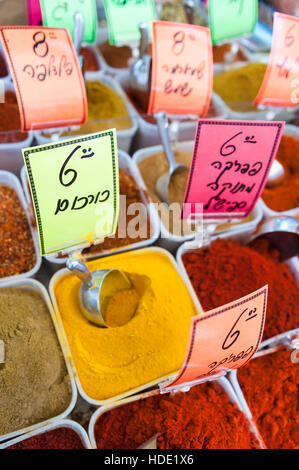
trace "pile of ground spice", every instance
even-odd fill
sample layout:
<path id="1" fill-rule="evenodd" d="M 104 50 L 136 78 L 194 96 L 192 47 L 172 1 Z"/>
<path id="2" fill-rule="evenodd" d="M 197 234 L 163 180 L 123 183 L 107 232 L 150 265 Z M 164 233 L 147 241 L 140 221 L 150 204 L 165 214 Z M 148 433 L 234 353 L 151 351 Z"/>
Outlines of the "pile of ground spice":
<path id="1" fill-rule="evenodd" d="M 73 130 L 63 132 L 62 136 L 69 136 L 93 133 L 111 128 L 115 128 L 118 130 L 132 128 L 132 123 L 123 98 L 109 86 L 99 81 L 86 81 L 86 88 L 88 103 L 88 116 L 87 123 L 78 129 L 71 129 Z"/>
<path id="2" fill-rule="evenodd" d="M 217 384 L 207 383 L 191 388 L 190 392 L 156 396 L 121 406 L 105 413 L 97 420 L 94 430 L 97 447 L 101 449 L 136 449 L 158 433 L 157 449 L 250 449 L 259 447 L 257 440 L 251 433 L 245 416 L 234 404 L 230 403 L 227 395 Z"/>
<path id="3" fill-rule="evenodd" d="M 273 210 L 278 211 L 284 211 L 299 207 L 299 161 L 298 157 L 299 153 L 299 140 L 291 136 L 284 135 L 281 140 L 276 159 L 283 165 L 285 172 L 285 176 L 280 184 L 272 188 L 265 188 L 262 197 L 267 206 Z"/>
<path id="4" fill-rule="evenodd" d="M 9 90 L 5 92 L 5 102 L 1 103 L 0 110 L 0 144 L 6 143 L 10 143 L 19 142 L 24 140 L 28 137 L 27 133 L 20 132 L 21 124 L 20 119 L 19 110 L 16 97 L 14 92 Z"/>
<path id="5" fill-rule="evenodd" d="M 69 428 L 65 427 L 61 427 L 56 429 L 39 434 L 36 435 L 27 439 L 26 438 L 19 442 L 6 448 L 15 450 L 20 449 L 48 449 L 52 450 L 61 449 L 65 450 L 78 449 L 83 449 L 85 448 L 79 435 L 73 430 Z"/>
<path id="6" fill-rule="evenodd" d="M 183 256 L 183 262 L 194 289 L 204 310 L 207 311 L 238 299 L 253 292 L 267 284 L 269 288 L 266 318 L 263 340 L 292 329 L 299 327 L 299 289 L 296 281 L 286 264 L 279 261 L 279 255 L 278 251 L 270 248 L 269 243 L 266 239 L 256 239 L 251 246 L 242 245 L 234 241 L 219 238 L 207 249 L 203 249 L 187 252 Z"/>
<path id="7" fill-rule="evenodd" d="M 104 58 L 107 64 L 111 67 L 120 69 L 129 67 L 129 63 L 132 56 L 132 51 L 131 47 L 126 45 L 118 46 L 114 45 L 110 45 L 108 41 L 101 43 L 98 47 Z"/>
<path id="8" fill-rule="evenodd" d="M 86 47 L 82 47 L 80 50 L 79 55 L 82 55 L 84 60 L 84 69 L 86 72 L 93 71 L 98 71 L 100 68 L 96 57 L 94 53 L 90 48 Z"/>
<path id="9" fill-rule="evenodd" d="M 1 53 L 0 56 L 0 77 L 3 78 L 1 77 L 6 77 L 8 74 L 8 72 L 6 64 L 4 57 L 3 57 Z"/>
<path id="10" fill-rule="evenodd" d="M 0 435 L 12 432 L 54 417 L 66 410 L 70 403 L 71 397 L 71 386 L 63 355 L 56 334 L 48 308 L 39 293 L 19 288 L 2 288 L 0 292 L 0 338 L 5 344 L 5 363 L 1 364 L 0 375 Z"/>
<path id="11" fill-rule="evenodd" d="M 261 435 L 267 447 L 271 449 L 299 449 L 299 369 L 298 364 L 292 363 L 290 356 L 291 352 L 286 350 L 280 350 L 280 351 L 260 357 L 251 361 L 246 365 L 238 370 L 238 379 L 245 397 Z"/>
<path id="12" fill-rule="evenodd" d="M 106 237 L 103 243 L 97 245 L 93 245 L 84 251 L 83 254 L 87 254 L 100 253 L 106 251 L 115 249 L 145 240 L 149 238 L 151 229 L 150 218 L 146 207 L 147 197 L 140 189 L 132 177 L 120 169 L 119 174 L 120 205 L 118 229 L 114 237 Z M 143 211 L 140 211 L 136 228 L 135 238 L 132 238 L 128 230 L 124 233 L 123 227 L 128 228 L 137 214 L 130 213 L 129 208 L 131 204 L 141 203 L 144 204 Z M 125 205 L 123 202 L 121 197 L 126 196 Z"/>
<path id="13" fill-rule="evenodd" d="M 262 63 L 251 63 L 243 67 L 237 69 L 233 69 L 214 76 L 213 89 L 232 110 L 239 112 L 247 112 L 256 111 L 257 107 L 252 105 L 253 100 L 255 99 L 257 95 L 264 78 L 267 67 L 267 65 Z"/>
<path id="14" fill-rule="evenodd" d="M 28 223 L 26 215 L 16 192 L 8 186 L 0 185 L 0 278 L 24 273 L 30 271 L 34 266 L 36 262 L 36 256 L 31 232 Z"/>

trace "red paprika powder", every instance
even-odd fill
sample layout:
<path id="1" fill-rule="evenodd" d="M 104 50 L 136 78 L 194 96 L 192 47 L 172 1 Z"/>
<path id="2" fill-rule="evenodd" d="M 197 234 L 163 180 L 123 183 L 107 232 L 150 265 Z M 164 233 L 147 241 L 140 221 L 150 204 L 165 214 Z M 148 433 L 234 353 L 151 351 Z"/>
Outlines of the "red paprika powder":
<path id="1" fill-rule="evenodd" d="M 72 429 L 66 427 L 62 427 L 43 433 L 34 436 L 27 439 L 21 441 L 11 446 L 7 447 L 7 449 L 83 449 L 85 448 L 79 435 Z"/>
<path id="2" fill-rule="evenodd" d="M 20 131 L 21 125 L 19 111 L 16 97 L 14 92 L 9 90 L 5 92 L 5 102 L 0 104 L 0 144 L 6 143 L 10 143 L 19 142 L 24 140 L 29 136 L 25 131 L 24 133 Z"/>
<path id="3" fill-rule="evenodd" d="M 100 68 L 98 64 L 97 59 L 94 53 L 90 48 L 86 47 L 82 47 L 80 50 L 79 55 L 82 55 L 84 60 L 84 67 L 85 71 L 89 72 L 90 71 L 98 71 Z"/>
<path id="4" fill-rule="evenodd" d="M 97 419 L 94 430 L 97 447 L 103 449 L 137 449 L 155 435 L 159 433 L 157 448 L 164 449 L 209 449 L 258 448 L 259 445 L 255 437 L 250 431 L 246 417 L 234 404 L 230 403 L 228 396 L 216 383 L 205 383 L 192 388 L 188 393 L 176 393 L 172 395 L 159 395 L 127 404 L 107 412 Z"/>
<path id="5" fill-rule="evenodd" d="M 292 362 L 290 358 L 291 351 L 286 350 L 281 350 L 274 353 L 254 359 L 238 371 L 238 379 L 245 397 L 261 435 L 267 447 L 273 449 L 299 449 L 299 365 Z"/>
<path id="6" fill-rule="evenodd" d="M 188 252 L 183 255 L 183 262 L 194 289 L 204 310 L 207 311 L 238 299 L 253 292 L 267 284 L 269 289 L 266 318 L 263 339 L 265 339 L 292 329 L 299 327 L 299 289 L 296 281 L 286 264 L 279 261 L 279 251 L 270 248 L 269 242 L 265 239 L 258 239 L 249 246 L 243 245 L 234 241 L 219 238 L 207 249 L 202 249 Z"/>
<path id="7" fill-rule="evenodd" d="M 5 77 L 8 75 L 8 72 L 6 64 L 4 57 L 0 54 L 0 78 Z"/>

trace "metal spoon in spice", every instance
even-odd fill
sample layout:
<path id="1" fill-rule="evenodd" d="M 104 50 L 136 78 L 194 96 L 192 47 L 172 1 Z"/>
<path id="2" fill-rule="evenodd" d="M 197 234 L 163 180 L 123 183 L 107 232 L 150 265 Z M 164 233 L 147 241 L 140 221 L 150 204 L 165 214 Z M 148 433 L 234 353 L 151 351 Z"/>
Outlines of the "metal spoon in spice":
<path id="1" fill-rule="evenodd" d="M 127 275 L 123 272 L 117 269 L 98 270 L 91 272 L 82 261 L 77 256 L 68 258 L 65 266 L 82 281 L 79 294 L 79 299 L 81 310 L 84 315 L 90 322 L 102 327 L 114 327 L 123 325 L 132 319 L 137 309 L 139 302 L 139 295 Z M 125 318 L 111 318 L 108 312 L 110 300 L 121 291 L 134 291 L 135 296 L 125 313 Z"/>
<path id="2" fill-rule="evenodd" d="M 269 239 L 272 245 L 280 251 L 280 260 L 284 261 L 292 257 L 299 255 L 299 219 L 294 217 L 282 216 L 271 217 L 260 223 L 255 232 L 251 237 L 248 243 L 249 244 L 257 238 L 262 237 Z"/>
<path id="3" fill-rule="evenodd" d="M 150 90 L 151 73 L 150 75 L 151 68 L 152 58 L 147 52 L 149 43 L 148 34 L 147 24 L 142 21 L 139 25 L 139 29 L 141 37 L 140 42 L 140 56 L 135 63 L 131 66 L 130 71 L 130 85 L 132 89 L 146 94 L 146 96 L 149 96 Z"/>
<path id="4" fill-rule="evenodd" d="M 75 24 L 74 29 L 74 46 L 78 56 L 80 66 L 82 70 L 82 71 L 84 75 L 84 60 L 83 56 L 79 54 L 81 48 L 81 44 L 83 39 L 84 31 L 84 18 L 81 12 L 77 11 L 74 15 L 74 20 Z"/>
<path id="5" fill-rule="evenodd" d="M 266 185 L 267 188 L 272 188 L 280 184 L 283 179 L 285 175 L 284 167 L 283 166 L 279 161 L 275 159 L 272 164 L 268 177 Z"/>
<path id="6" fill-rule="evenodd" d="M 155 189 L 156 193 L 161 200 L 169 204 L 173 202 L 183 203 L 189 172 L 189 168 L 187 166 L 179 164 L 175 161 L 170 139 L 169 134 L 169 126 L 168 119 L 165 112 L 160 112 L 155 114 L 156 119 L 166 158 L 167 158 L 169 166 L 169 171 L 160 176 L 156 182 Z"/>

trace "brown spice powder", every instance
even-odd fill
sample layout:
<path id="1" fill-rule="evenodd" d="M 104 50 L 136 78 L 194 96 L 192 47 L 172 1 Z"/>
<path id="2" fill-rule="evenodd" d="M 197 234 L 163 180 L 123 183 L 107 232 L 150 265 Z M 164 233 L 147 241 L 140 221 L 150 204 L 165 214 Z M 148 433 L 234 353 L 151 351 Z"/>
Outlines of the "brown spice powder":
<path id="1" fill-rule="evenodd" d="M 18 288 L 0 289 L 0 339 L 5 342 L 6 354 L 6 361 L 0 370 L 0 436 L 56 416 L 66 410 L 71 401 L 71 386 L 64 359 L 48 309 L 39 293 Z"/>
<path id="2" fill-rule="evenodd" d="M 21 274 L 30 271 L 34 266 L 36 262 L 36 256 L 31 233 L 25 213 L 17 194 L 13 189 L 7 186 L 1 185 L 0 188 L 0 277 L 12 276 L 17 274 Z"/>

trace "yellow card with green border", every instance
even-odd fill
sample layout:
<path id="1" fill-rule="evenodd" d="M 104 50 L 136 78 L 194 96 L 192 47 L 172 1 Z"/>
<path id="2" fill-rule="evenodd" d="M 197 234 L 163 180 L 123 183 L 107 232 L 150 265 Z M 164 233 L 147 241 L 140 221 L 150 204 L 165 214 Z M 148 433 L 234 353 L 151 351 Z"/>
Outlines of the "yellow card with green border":
<path id="1" fill-rule="evenodd" d="M 105 131 L 29 148 L 22 150 L 27 172 L 37 224 L 42 255 L 52 255 L 61 252 L 65 253 L 79 248 L 83 248 L 100 239 L 115 234 L 118 222 L 119 202 L 118 156 L 116 134 L 116 129 L 110 129 Z"/>

